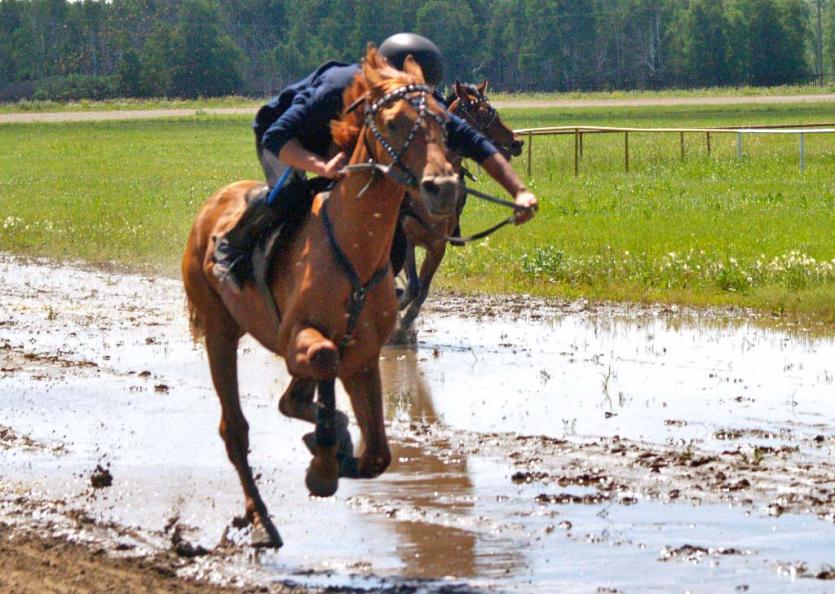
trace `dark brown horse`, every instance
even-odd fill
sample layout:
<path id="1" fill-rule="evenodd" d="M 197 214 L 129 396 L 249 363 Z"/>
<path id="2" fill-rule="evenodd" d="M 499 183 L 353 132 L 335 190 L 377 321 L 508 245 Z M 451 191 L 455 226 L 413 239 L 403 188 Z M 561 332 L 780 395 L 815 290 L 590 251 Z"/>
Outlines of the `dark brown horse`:
<path id="1" fill-rule="evenodd" d="M 456 216 L 442 221 L 432 222 L 419 202 L 407 199 L 400 219 L 407 242 L 405 268 L 407 286 L 400 298 L 400 308 L 405 310 L 392 341 L 400 343 L 411 342 L 414 338 L 412 327 L 428 295 L 431 283 L 446 251 L 448 239 L 459 226 L 459 217 L 463 209 L 465 196 L 461 195 L 459 200 Z M 477 86 L 465 84 L 455 81 L 453 94 L 447 99 L 449 111 L 460 117 L 488 138 L 507 159 L 520 155 L 524 143 L 501 119 L 486 97 L 488 80 Z M 415 247 L 424 247 L 425 255 L 418 275 L 416 261 Z M 451 154 L 450 159 L 457 172 L 461 170 L 462 157 Z"/>
<path id="2" fill-rule="evenodd" d="M 270 284 L 272 299 L 267 299 L 250 283 L 238 295 L 216 280 L 212 271 L 215 240 L 233 226 L 245 208 L 248 194 L 264 185 L 256 181 L 240 181 L 225 187 L 210 197 L 194 222 L 183 259 L 182 270 L 193 333 L 204 337 L 213 382 L 221 403 L 220 433 L 241 481 L 245 499 L 245 519 L 252 524 L 253 545 L 279 547 L 283 543 L 259 493 L 248 460 L 248 426 L 238 399 L 237 348 L 240 338 L 248 332 L 266 348 L 283 357 L 293 379 L 278 403 L 281 413 L 316 424 L 315 440 L 307 445 L 315 452 L 305 480 L 312 494 L 327 496 L 336 492 L 339 477 L 372 478 L 383 472 L 392 460 L 385 433 L 379 364 L 380 351 L 396 322 L 397 302 L 388 258 L 407 179 L 429 211 L 444 216 L 454 214 L 459 183 L 445 154 L 444 135 L 446 112 L 433 101 L 417 62 L 407 58 L 403 73 L 392 68 L 370 46 L 361 70 L 343 98 L 352 107 L 332 128 L 335 143 L 352 153 L 348 174 L 329 193 L 315 198 L 311 212 L 276 259 Z M 340 430 L 333 402 L 333 386 L 338 377 L 349 395 L 366 449 L 359 459 L 351 452 L 338 451 Z M 319 403 L 312 401 L 318 387 Z"/>

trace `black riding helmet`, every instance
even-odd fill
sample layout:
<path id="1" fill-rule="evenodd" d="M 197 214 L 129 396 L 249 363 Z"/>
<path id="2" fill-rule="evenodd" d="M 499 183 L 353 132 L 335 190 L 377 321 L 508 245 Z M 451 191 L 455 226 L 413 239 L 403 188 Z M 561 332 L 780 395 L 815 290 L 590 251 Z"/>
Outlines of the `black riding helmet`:
<path id="1" fill-rule="evenodd" d="M 379 47 L 379 52 L 395 68 L 402 70 L 406 57 L 411 54 L 422 69 L 426 83 L 433 86 L 437 86 L 443 78 L 443 55 L 439 48 L 430 40 L 420 35 L 412 33 L 398 33 L 387 38 Z"/>

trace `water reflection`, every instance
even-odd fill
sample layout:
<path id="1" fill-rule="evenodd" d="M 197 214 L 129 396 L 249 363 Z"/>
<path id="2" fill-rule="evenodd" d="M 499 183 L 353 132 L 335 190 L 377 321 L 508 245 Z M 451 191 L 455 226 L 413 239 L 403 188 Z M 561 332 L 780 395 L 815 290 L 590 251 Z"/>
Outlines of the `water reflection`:
<path id="1" fill-rule="evenodd" d="M 396 548 L 408 576 L 434 578 L 449 576 L 463 578 L 476 576 L 476 533 L 465 528 L 472 518 L 474 507 L 474 487 L 468 473 L 466 458 L 446 458 L 441 451 L 425 451 L 410 439 L 401 441 L 391 440 L 393 461 L 388 471 L 375 483 L 368 483 L 369 491 L 391 506 L 390 514 L 395 521 L 389 523 L 397 535 Z M 418 365 L 415 351 L 388 349 L 382 362 L 383 383 L 387 398 L 386 405 L 388 420 L 397 419 L 422 424 L 435 424 L 438 419 L 431 393 Z"/>

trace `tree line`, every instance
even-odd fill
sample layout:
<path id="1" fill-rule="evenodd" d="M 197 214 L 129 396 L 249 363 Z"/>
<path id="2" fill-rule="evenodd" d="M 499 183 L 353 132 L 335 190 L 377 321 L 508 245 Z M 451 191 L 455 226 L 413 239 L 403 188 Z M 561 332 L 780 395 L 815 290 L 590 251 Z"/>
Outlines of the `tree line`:
<path id="1" fill-rule="evenodd" d="M 234 94 L 264 95 L 277 90 L 328 60 L 357 61 L 369 40 L 378 43 L 396 31 L 417 31 L 435 40 L 447 58 L 447 81 L 490 79 L 492 88 L 510 91 L 550 91 L 791 84 L 811 81 L 835 63 L 835 0 L 223 0 L 80 0 L 0 0 L 0 99 L 19 98 L 189 97 Z M 819 37 L 817 3 L 821 4 L 822 33 Z"/>

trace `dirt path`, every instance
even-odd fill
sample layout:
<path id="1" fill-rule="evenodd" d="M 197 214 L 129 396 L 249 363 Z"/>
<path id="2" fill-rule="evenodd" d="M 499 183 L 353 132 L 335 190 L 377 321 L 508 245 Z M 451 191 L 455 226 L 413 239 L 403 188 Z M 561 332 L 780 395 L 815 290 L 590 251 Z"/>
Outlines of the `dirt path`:
<path id="1" fill-rule="evenodd" d="M 725 105 L 811 103 L 824 103 L 835 102 L 835 94 L 814 94 L 810 95 L 760 96 L 700 97 L 673 97 L 618 99 L 564 99 L 558 100 L 517 98 L 492 102 L 497 109 L 528 108 L 560 108 L 615 107 Z M 200 109 L 119 110 L 66 112 L 27 112 L 0 114 L 0 123 L 35 123 L 149 119 L 176 117 L 191 117 L 199 114 L 220 116 L 239 115 L 254 115 L 256 108 L 208 108 Z"/>
<path id="2" fill-rule="evenodd" d="M 114 558 L 106 554 L 104 550 L 73 543 L 63 538 L 50 537 L 46 539 L 25 531 L 14 533 L 0 525 L 0 591 L 18 594 L 109 594 L 117 592 L 128 592 L 136 594 L 229 594 L 243 591 L 233 588 L 226 588 L 200 582 L 177 578 L 171 562 L 162 559 L 134 558 Z"/>

